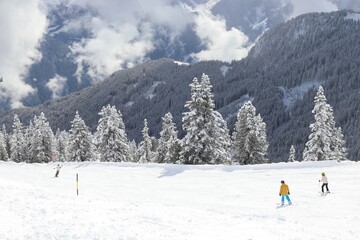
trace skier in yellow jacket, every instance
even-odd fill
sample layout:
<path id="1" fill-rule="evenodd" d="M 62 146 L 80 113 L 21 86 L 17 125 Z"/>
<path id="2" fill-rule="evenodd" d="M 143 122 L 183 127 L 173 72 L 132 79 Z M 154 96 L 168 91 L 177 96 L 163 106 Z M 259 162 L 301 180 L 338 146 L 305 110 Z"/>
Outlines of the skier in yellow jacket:
<path id="1" fill-rule="evenodd" d="M 279 196 L 281 196 L 281 205 L 284 205 L 284 201 L 286 197 L 286 201 L 287 199 L 289 205 L 293 204 L 292 203 L 289 197 L 290 193 L 289 188 L 287 184 L 285 184 L 284 180 L 281 180 L 281 185 L 280 189 Z"/>

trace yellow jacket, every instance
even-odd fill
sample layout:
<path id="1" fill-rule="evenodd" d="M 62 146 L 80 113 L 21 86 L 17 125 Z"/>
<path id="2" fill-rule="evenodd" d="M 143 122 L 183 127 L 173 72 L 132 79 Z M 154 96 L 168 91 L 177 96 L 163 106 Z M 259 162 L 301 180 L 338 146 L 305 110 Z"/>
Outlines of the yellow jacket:
<path id="1" fill-rule="evenodd" d="M 279 194 L 282 195 L 286 195 L 290 194 L 288 185 L 284 183 L 282 184 L 281 185 Z"/>

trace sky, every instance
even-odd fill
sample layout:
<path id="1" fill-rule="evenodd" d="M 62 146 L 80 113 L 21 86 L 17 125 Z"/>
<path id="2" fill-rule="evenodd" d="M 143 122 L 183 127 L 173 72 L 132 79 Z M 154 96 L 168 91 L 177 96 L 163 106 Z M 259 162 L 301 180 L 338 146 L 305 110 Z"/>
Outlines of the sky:
<path id="1" fill-rule="evenodd" d="M 103 79 L 110 74 L 119 69 L 130 67 L 147 60 L 147 55 L 155 49 L 157 38 L 156 34 L 160 32 L 166 34 L 174 42 L 188 27 L 192 28 L 201 42 L 203 50 L 192 53 L 191 57 L 197 60 L 211 60 L 215 59 L 226 61 L 239 60 L 247 56 L 251 44 L 245 34 L 236 28 L 227 28 L 225 19 L 220 16 L 214 16 L 208 8 L 212 4 L 206 4 L 201 7 L 188 3 L 195 2 L 205 3 L 204 0 L 191 1 L 169 0 L 125 0 L 121 1 L 115 0 L 104 1 L 100 0 L 0 0 L 0 27 L 2 31 L 0 39 L 0 76 L 4 76 L 4 82 L 0 84 L 0 101 L 9 100 L 13 108 L 22 106 L 22 99 L 37 90 L 23 82 L 30 65 L 40 60 L 42 56 L 38 49 L 43 38 L 49 30 L 50 23 L 49 12 L 61 4 L 70 8 L 85 9 L 92 9 L 86 13 L 67 21 L 60 31 L 80 31 L 86 29 L 92 37 L 82 39 L 72 44 L 71 48 L 76 58 L 78 81 L 83 72 L 85 64 L 89 68 L 87 73 L 95 82 Z M 358 1 L 348 0 L 283 0 L 291 1 L 294 7 L 292 17 L 304 13 L 316 11 L 323 11 L 327 12 L 336 10 L 340 7 L 360 7 Z M 59 76 L 55 76 L 48 85 L 55 98 L 66 81 Z M 213 5 L 220 0 L 210 0 Z"/>

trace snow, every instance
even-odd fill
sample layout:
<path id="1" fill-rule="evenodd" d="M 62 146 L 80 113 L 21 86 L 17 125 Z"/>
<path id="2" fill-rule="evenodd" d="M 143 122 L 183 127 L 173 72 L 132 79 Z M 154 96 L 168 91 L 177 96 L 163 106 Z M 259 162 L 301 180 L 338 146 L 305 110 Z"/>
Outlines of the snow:
<path id="1" fill-rule="evenodd" d="M 217 4 L 222 0 L 208 0 L 206 3 L 198 5 L 198 8 L 203 9 L 207 11 L 211 11 L 214 7 L 215 5 L 216 7 L 216 3 Z"/>
<path id="2" fill-rule="evenodd" d="M 174 61 L 173 60 L 174 63 L 180 66 L 185 65 L 187 66 L 190 65 L 190 64 L 186 62 Z"/>
<path id="3" fill-rule="evenodd" d="M 0 162 L 0 239 L 130 239 L 134 240 L 161 239 L 284 239 L 327 239 L 360 239 L 358 228 L 360 205 L 360 192 L 356 190 L 360 183 L 360 163 L 350 162 L 325 161 L 323 162 L 302 162 L 269 164 L 245 166 L 233 166 L 215 165 L 197 166 L 153 164 L 107 163 L 65 163 L 58 178 L 54 178 L 56 163 L 44 164 L 18 164 L 10 162 Z M 284 179 L 289 186 L 293 206 L 278 208 L 280 180 Z M 327 174 L 331 193 L 326 196 L 320 196 L 318 192 L 320 175 L 323 170 Z M 79 196 L 76 196 L 75 174 L 79 173 Z"/>
<path id="4" fill-rule="evenodd" d="M 136 102 L 133 101 L 129 101 L 131 102 L 128 102 L 124 105 L 129 108 L 130 107 Z"/>
<path id="5" fill-rule="evenodd" d="M 166 84 L 165 82 L 157 81 L 155 81 L 149 89 L 145 95 L 146 99 L 152 100 L 151 99 L 157 95 L 153 93 L 155 92 L 154 91 L 158 85 L 162 84 Z"/>
<path id="6" fill-rule="evenodd" d="M 225 77 L 228 72 L 228 71 L 232 69 L 233 68 L 225 65 L 223 65 L 220 67 L 220 71 L 221 71 L 223 76 Z"/>
<path id="7" fill-rule="evenodd" d="M 360 13 L 350 13 L 344 18 L 347 20 L 349 20 L 360 21 Z"/>
<path id="8" fill-rule="evenodd" d="M 267 24 L 268 18 L 267 18 L 262 21 L 253 25 L 252 28 L 253 30 L 264 31 L 266 28 L 267 30 Z"/>
<path id="9" fill-rule="evenodd" d="M 303 97 L 305 93 L 307 93 L 310 89 L 319 87 L 320 86 L 322 82 L 320 81 L 312 81 L 308 82 L 305 82 L 298 86 L 293 88 L 287 88 L 282 86 L 278 87 L 283 93 L 284 94 L 283 101 L 284 105 L 288 108 L 291 108 L 295 102 Z"/>

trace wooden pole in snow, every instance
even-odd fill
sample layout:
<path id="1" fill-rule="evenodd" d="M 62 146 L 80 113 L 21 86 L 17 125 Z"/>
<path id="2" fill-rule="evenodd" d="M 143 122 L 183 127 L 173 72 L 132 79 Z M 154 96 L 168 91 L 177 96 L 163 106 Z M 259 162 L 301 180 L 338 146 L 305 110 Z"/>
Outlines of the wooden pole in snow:
<path id="1" fill-rule="evenodd" d="M 76 175 L 76 185 L 77 197 L 79 195 L 78 186 L 78 172 Z"/>

